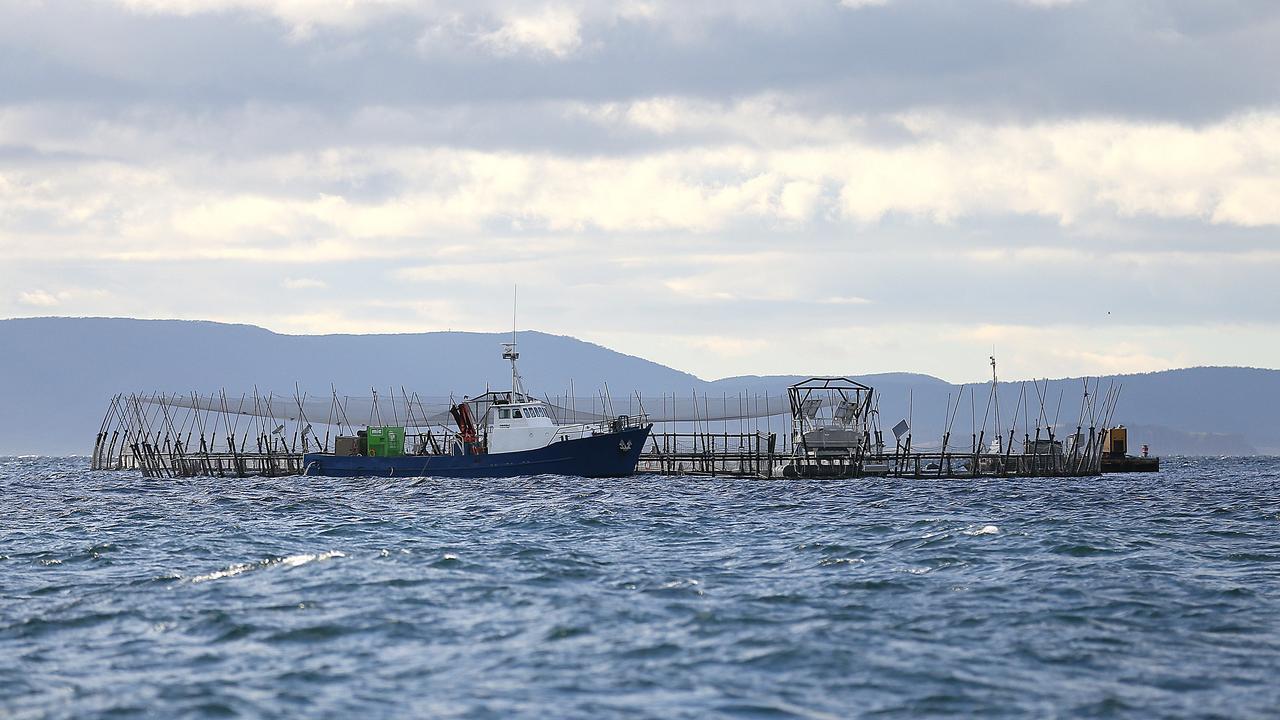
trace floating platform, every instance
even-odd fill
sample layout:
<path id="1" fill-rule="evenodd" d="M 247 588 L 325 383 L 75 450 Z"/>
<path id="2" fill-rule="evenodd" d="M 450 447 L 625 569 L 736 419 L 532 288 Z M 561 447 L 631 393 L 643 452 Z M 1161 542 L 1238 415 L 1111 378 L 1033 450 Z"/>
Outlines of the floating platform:
<path id="1" fill-rule="evenodd" d="M 1156 457 L 1147 457 L 1147 445 L 1140 447 L 1143 453 L 1141 457 L 1132 456 L 1127 454 L 1129 448 L 1127 430 L 1124 425 L 1105 430 L 1100 461 L 1100 469 L 1102 473 L 1119 473 L 1158 472 L 1160 468 L 1160 459 Z"/>
<path id="2" fill-rule="evenodd" d="M 1110 457 L 1104 456 L 1101 460 L 1101 473 L 1122 473 L 1155 472 L 1160 471 L 1160 457 L 1136 457 L 1132 456 Z"/>

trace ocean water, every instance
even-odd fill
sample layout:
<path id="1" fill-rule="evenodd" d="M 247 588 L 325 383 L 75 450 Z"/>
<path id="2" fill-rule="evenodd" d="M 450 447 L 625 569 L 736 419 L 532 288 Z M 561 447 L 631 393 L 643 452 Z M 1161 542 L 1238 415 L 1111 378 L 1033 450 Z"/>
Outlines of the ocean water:
<path id="1" fill-rule="evenodd" d="M 84 459 L 8 458 L 0 467 L 0 717 L 720 717 L 749 718 L 893 716 L 1275 717 L 1280 711 L 1280 459 L 1170 459 L 1159 475 L 971 481 L 765 481 L 639 477 L 617 480 L 546 477 L 492 481 L 293 478 L 150 480 L 128 473 L 91 473 Z"/>

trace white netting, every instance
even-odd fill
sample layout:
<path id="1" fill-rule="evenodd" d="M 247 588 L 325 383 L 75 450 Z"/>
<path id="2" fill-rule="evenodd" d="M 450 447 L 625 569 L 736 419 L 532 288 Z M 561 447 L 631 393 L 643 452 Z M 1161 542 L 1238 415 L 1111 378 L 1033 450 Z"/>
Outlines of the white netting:
<path id="1" fill-rule="evenodd" d="M 348 426 L 379 425 L 403 425 L 407 427 L 447 426 L 453 423 L 448 410 L 456 403 L 469 402 L 474 417 L 482 418 L 495 397 L 505 399 L 507 393 L 490 393 L 474 398 L 454 396 L 424 396 L 412 393 L 389 393 L 385 395 L 354 396 L 334 394 L 327 396 L 257 394 L 179 395 L 155 393 L 127 396 L 127 400 L 151 408 L 195 411 L 210 415 L 242 416 L 276 421 Z M 636 394 L 621 398 L 602 395 L 592 397 L 532 396 L 546 405 L 553 418 L 560 424 L 598 422 L 622 415 L 635 416 L 644 415 L 654 422 L 717 422 L 743 420 L 791 414 L 786 394 L 726 395 L 695 394 L 644 396 Z"/>

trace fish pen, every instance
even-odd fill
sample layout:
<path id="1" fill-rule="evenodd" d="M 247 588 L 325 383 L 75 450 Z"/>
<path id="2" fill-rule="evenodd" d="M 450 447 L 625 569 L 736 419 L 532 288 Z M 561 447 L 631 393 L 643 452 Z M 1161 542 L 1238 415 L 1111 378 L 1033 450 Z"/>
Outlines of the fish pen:
<path id="1" fill-rule="evenodd" d="M 737 433 L 662 432 L 650 434 L 649 441 L 637 467 L 637 472 L 661 475 L 737 476 L 768 478 L 773 476 L 776 459 L 776 434 L 756 432 L 747 434 Z"/>
<path id="2" fill-rule="evenodd" d="M 91 467 L 96 470 L 136 470 L 149 477 L 188 477 L 204 475 L 226 477 L 271 476 L 305 474 L 304 454 L 338 452 L 340 440 L 386 427 L 403 429 L 403 446 L 393 454 L 417 455 L 442 454 L 463 440 L 450 409 L 465 404 L 471 417 L 482 418 L 508 394 L 488 392 L 473 398 L 425 397 L 402 391 L 343 397 L 332 390 L 328 398 L 311 397 L 296 390 L 292 395 L 248 393 L 237 396 L 221 391 L 213 395 L 153 393 L 116 394 L 110 401 L 92 450 Z M 727 399 L 663 397 L 659 407 L 666 408 L 658 418 L 649 416 L 640 393 L 618 401 L 605 392 L 593 397 L 555 396 L 542 401 L 556 423 L 604 427 L 656 422 L 672 430 L 653 434 L 641 455 L 639 471 L 663 474 L 770 475 L 776 439 L 772 433 L 728 432 L 730 420 L 746 421 Z"/>
<path id="3" fill-rule="evenodd" d="M 912 421 L 906 417 L 892 427 L 893 449 L 887 447 L 880 424 L 879 405 L 873 388 L 848 378 L 832 377 L 811 378 L 787 388 L 792 423 L 789 451 L 778 469 L 783 477 L 843 477 L 876 476 L 899 478 L 1055 477 L 1083 477 L 1100 475 L 1106 434 L 1122 389 L 1112 384 L 1101 396 L 1098 381 L 1083 381 L 1079 418 L 1073 429 L 1059 422 L 1063 392 L 1051 422 L 1048 417 L 1049 382 L 1031 381 L 1038 408 L 1032 435 L 1031 397 L 1025 383 L 1018 383 L 1019 395 L 1006 437 L 1001 420 L 999 387 L 995 359 L 991 358 L 992 373 L 981 426 L 977 423 L 975 391 L 962 385 L 957 396 L 947 395 L 941 441 L 937 449 L 913 445 Z M 953 427 L 968 388 L 971 413 L 968 448 L 954 446 Z M 1019 419 L 1023 424 L 1022 439 L 1016 438 Z M 988 442 L 987 428 L 990 422 L 994 437 Z"/>
<path id="4" fill-rule="evenodd" d="M 1001 394 L 993 363 L 991 383 L 961 387 L 955 398 L 948 394 L 939 440 L 929 445 L 914 441 L 912 402 L 909 396 L 906 416 L 891 428 L 888 442 L 880 425 L 880 392 L 847 377 L 814 377 L 786 388 L 786 392 L 709 396 L 707 392 L 612 399 L 607 389 L 593 397 L 545 396 L 541 401 L 557 424 L 635 425 L 653 423 L 635 472 L 668 476 L 779 478 L 839 478 L 873 476 L 894 478 L 1067 477 L 1100 475 L 1105 441 L 1121 388 L 1084 380 L 1076 423 L 1059 422 L 1063 396 L 1052 419 L 1048 407 L 1049 381 L 1011 384 L 1020 390 L 1011 421 L 1001 415 Z M 198 394 L 136 393 L 115 395 L 109 403 L 93 447 L 91 465 L 94 470 L 131 470 L 155 478 L 280 476 L 306 474 L 305 454 L 345 452 L 341 443 L 391 429 L 392 446 L 378 452 L 424 456 L 445 454 L 469 441 L 461 435 L 451 408 L 466 405 L 472 417 L 481 418 L 507 394 L 488 392 L 475 397 L 423 396 L 400 389 L 365 396 L 309 395 L 296 388 L 293 393 Z M 971 412 L 968 433 L 952 432 L 966 395 Z M 979 424 L 980 395 L 985 409 Z"/>

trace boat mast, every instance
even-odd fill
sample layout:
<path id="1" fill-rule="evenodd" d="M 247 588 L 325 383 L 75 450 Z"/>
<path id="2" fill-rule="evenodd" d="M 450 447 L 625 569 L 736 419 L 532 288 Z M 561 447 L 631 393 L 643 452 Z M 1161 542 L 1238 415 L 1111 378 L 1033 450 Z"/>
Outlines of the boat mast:
<path id="1" fill-rule="evenodd" d="M 993 347 L 993 353 L 990 357 L 990 363 L 992 370 L 992 399 L 994 400 L 995 410 L 996 434 L 1003 444 L 1002 431 L 1000 421 L 998 391 L 998 387 L 997 366 Z"/>
<path id="2" fill-rule="evenodd" d="M 503 358 L 511 362 L 512 386 L 511 396 L 509 402 L 513 403 L 518 402 L 517 398 L 523 398 L 524 393 L 520 376 L 516 364 L 519 354 L 516 349 L 517 345 L 516 339 L 517 329 L 516 317 L 518 287 L 513 285 L 513 318 L 512 341 L 508 343 L 503 343 L 504 349 Z"/>

